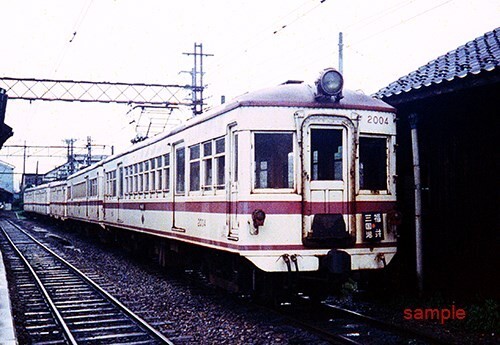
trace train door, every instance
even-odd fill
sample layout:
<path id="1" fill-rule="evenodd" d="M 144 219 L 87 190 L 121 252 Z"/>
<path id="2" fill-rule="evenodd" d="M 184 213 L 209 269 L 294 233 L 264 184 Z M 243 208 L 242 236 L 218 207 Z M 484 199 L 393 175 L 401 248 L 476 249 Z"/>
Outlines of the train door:
<path id="1" fill-rule="evenodd" d="M 186 155 L 184 143 L 182 141 L 172 145 L 172 150 L 171 154 L 173 159 L 172 160 L 173 173 L 171 181 L 172 185 L 172 226 L 172 230 L 175 231 L 185 232 L 186 230 L 185 226 L 183 226 L 182 219 L 180 212 L 183 210 L 184 198 L 186 191 Z"/>
<path id="2" fill-rule="evenodd" d="M 227 134 L 228 142 L 228 155 L 227 153 L 228 161 L 228 180 L 226 193 L 227 197 L 227 211 L 228 235 L 228 239 L 238 241 L 238 230 L 239 226 L 238 221 L 238 134 L 236 131 L 236 123 L 233 123 L 228 126 Z"/>
<path id="3" fill-rule="evenodd" d="M 350 170 L 353 161 L 352 150 L 353 127 L 351 122 L 345 118 L 328 116 L 312 116 L 307 119 L 302 126 L 303 168 L 303 211 L 303 241 L 305 245 L 324 247 L 343 246 L 351 241 L 350 232 L 351 182 Z"/>

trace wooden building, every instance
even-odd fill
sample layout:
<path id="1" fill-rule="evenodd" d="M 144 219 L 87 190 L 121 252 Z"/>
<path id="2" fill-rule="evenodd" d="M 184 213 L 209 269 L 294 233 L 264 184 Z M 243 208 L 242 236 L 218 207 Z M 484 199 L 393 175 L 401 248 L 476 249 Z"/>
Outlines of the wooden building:
<path id="1" fill-rule="evenodd" d="M 497 28 L 434 60 L 378 91 L 375 96 L 398 108 L 398 195 L 404 220 L 401 231 L 400 263 L 411 274 L 402 278 L 414 286 L 415 256 L 414 188 L 412 150 L 409 120 L 410 114 L 416 114 L 420 156 L 422 205 L 424 286 L 426 290 L 473 297 L 477 295 L 498 296 L 499 292 L 497 275 L 499 270 L 500 244 L 498 193 L 498 151 L 500 135 L 498 128 L 500 92 L 500 28 Z"/>

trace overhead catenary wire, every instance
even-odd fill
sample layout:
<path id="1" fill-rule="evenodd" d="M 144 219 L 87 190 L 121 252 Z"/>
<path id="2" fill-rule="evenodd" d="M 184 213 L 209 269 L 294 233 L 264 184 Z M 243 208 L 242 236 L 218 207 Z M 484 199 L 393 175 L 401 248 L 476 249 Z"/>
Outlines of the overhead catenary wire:
<path id="1" fill-rule="evenodd" d="M 306 16 L 321 5 L 327 1 L 325 0 L 316 0 L 312 1 L 307 1 L 281 18 L 252 35 L 252 38 L 244 42 L 241 49 L 233 50 L 231 54 L 222 56 L 222 60 L 229 56 L 233 59 L 228 59 L 231 63 L 235 63 L 236 59 L 234 57 L 244 54 L 256 46 L 261 45 L 266 41 L 274 37 L 282 31 Z M 391 13 L 407 6 L 416 1 L 414 0 L 407 1 L 397 4 L 360 20 L 350 24 L 346 27 L 342 28 L 338 27 L 338 31 L 346 32 L 346 31 L 375 17 L 376 19 L 369 22 L 368 24 L 376 22 Z M 312 2 L 316 3 L 314 7 L 306 9 L 305 11 L 289 21 L 284 21 L 293 14 L 304 8 L 308 4 Z M 328 35 L 318 35 L 319 39 L 308 42 L 308 46 L 313 46 L 320 42 L 324 41 Z M 221 69 L 227 67 L 223 60 L 214 71 L 216 72 Z M 277 25 L 281 25 L 281 27 L 276 28 Z M 252 42 L 254 44 L 247 45 Z"/>
<path id="2" fill-rule="evenodd" d="M 303 8 L 310 3 L 315 3 L 319 1 L 317 0 L 307 0 L 300 5 L 294 9 L 265 27 L 250 35 L 251 37 L 240 44 L 240 48 L 232 50 L 230 54 L 222 55 L 219 59 L 221 61 L 215 69 L 210 72 L 217 73 L 221 69 L 226 67 L 228 65 L 224 65 L 224 61 L 230 61 L 234 62 L 233 58 L 245 53 L 249 50 L 258 45 L 263 43 L 261 42 L 264 40 L 272 39 L 271 30 L 277 31 L 276 27 L 281 23 L 285 22 L 285 20 Z M 327 0 L 319 0 L 322 3 Z M 282 25 L 290 25 L 288 24 L 280 24 Z"/>
<path id="3" fill-rule="evenodd" d="M 377 23 L 381 22 L 386 17 L 406 7 L 415 3 L 415 0 L 398 3 L 377 13 L 349 25 L 343 28 L 355 28 L 347 33 L 343 29 L 338 31 L 343 31 L 345 36 L 347 36 L 345 49 L 355 53 L 366 58 L 372 59 L 373 58 L 369 52 L 363 52 L 353 47 L 360 43 L 401 26 L 419 17 L 437 9 L 453 1 L 454 0 L 447 0 L 429 8 L 423 10 L 390 26 L 374 32 L 371 30 L 362 30 L 367 27 L 372 27 Z M 300 64 L 299 69 L 309 65 L 313 62 L 316 62 L 326 58 L 335 56 L 333 50 L 327 54 L 320 54 L 306 60 L 301 54 L 297 54 L 296 47 L 290 47 L 281 53 L 281 56 L 286 56 L 290 65 L 294 65 L 292 61 L 296 61 Z M 332 37 L 328 35 L 320 35 L 318 39 L 305 42 L 306 46 L 301 45 L 301 51 L 313 50 L 318 43 Z M 267 65 L 269 61 L 278 58 L 274 56 L 267 56 L 266 58 L 253 61 L 252 67 L 258 70 L 260 66 Z M 351 34 L 361 30 L 370 34 L 359 39 L 353 41 L 349 39 Z M 270 74 L 268 80 L 274 77 Z M 276 38 L 280 36 L 272 35 Z"/>
<path id="4" fill-rule="evenodd" d="M 387 8 L 385 8 L 380 11 L 361 19 L 346 26 L 341 28 L 342 32 L 353 31 L 352 28 L 357 28 L 356 31 L 361 29 L 371 24 L 375 23 L 388 15 L 400 10 L 410 5 L 417 0 L 407 0 L 402 2 L 401 2 Z"/>
<path id="5" fill-rule="evenodd" d="M 290 22 L 286 24 L 283 25 L 279 28 L 273 32 L 273 35 L 280 33 L 281 31 L 285 29 L 299 20 L 303 18 L 316 9 L 326 1 L 327 0 L 320 0 L 320 2 L 315 6 L 299 16 L 294 19 Z"/>
<path id="6" fill-rule="evenodd" d="M 76 20 L 71 33 L 71 37 L 63 43 L 63 47 L 53 71 L 54 76 L 58 72 L 61 65 L 71 44 L 75 39 L 86 17 L 93 2 L 93 0 L 87 0 L 87 2 L 82 8 Z"/>
<path id="7" fill-rule="evenodd" d="M 428 13 L 449 3 L 455 0 L 447 0 L 443 2 L 442 2 L 437 5 L 420 12 L 406 19 L 384 29 L 376 32 L 363 38 L 356 41 L 346 46 L 346 48 L 350 48 L 349 47 L 363 42 L 393 29 L 409 22 L 423 15 Z"/>

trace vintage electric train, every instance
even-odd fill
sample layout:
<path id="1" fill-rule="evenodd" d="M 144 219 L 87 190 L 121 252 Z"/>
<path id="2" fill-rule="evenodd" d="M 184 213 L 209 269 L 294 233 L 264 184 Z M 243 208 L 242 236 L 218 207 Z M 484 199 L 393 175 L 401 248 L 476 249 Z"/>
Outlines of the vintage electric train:
<path id="1" fill-rule="evenodd" d="M 396 114 L 394 108 L 383 102 L 361 93 L 344 90 L 342 74 L 330 68 L 322 71 L 314 86 L 294 80 L 260 91 L 245 94 L 228 103 L 194 117 L 178 128 L 135 145 L 125 152 L 107 158 L 70 176 L 65 180 L 25 189 L 24 198 L 24 211 L 65 219 L 95 223 L 119 235 L 143 233 L 152 235 L 154 251 L 165 259 L 178 252 L 184 257 L 191 254 L 222 276 L 248 277 L 255 288 L 256 278 L 267 272 L 271 275 L 300 275 L 311 277 L 349 271 L 383 269 L 393 258 L 397 249 L 397 225 L 399 216 L 396 210 L 395 178 Z"/>

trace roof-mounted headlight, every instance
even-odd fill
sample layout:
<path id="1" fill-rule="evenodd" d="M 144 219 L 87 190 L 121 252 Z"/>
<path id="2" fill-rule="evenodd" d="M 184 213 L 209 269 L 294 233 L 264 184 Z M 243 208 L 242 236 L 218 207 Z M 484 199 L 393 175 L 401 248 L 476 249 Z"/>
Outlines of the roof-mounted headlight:
<path id="1" fill-rule="evenodd" d="M 335 101 L 339 101 L 342 97 L 343 79 L 341 73 L 336 70 L 332 68 L 327 68 L 321 72 L 320 76 L 316 82 L 317 92 L 316 99 L 321 99 L 333 97 Z"/>

